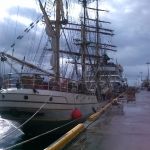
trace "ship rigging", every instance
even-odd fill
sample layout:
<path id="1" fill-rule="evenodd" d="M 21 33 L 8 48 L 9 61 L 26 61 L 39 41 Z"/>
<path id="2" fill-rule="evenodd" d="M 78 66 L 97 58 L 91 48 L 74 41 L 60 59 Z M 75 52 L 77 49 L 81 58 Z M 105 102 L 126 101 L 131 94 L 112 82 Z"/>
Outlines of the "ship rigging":
<path id="1" fill-rule="evenodd" d="M 19 71 L 15 74 L 11 73 L 5 76 L 4 74 L 2 88 L 0 95 L 0 111 L 3 117 L 17 121 L 20 123 L 24 122 L 29 116 L 33 115 L 36 110 L 38 110 L 43 103 L 48 100 L 46 104 L 34 118 L 29 123 L 21 128 L 25 131 L 32 123 L 32 126 L 43 123 L 44 130 L 46 130 L 45 124 L 59 123 L 73 119 L 71 116 L 72 111 L 77 108 L 80 110 L 82 118 L 83 119 L 92 113 L 93 109 L 97 110 L 102 101 L 102 92 L 105 88 L 102 84 L 101 75 L 106 71 L 104 65 L 107 65 L 109 58 L 107 55 L 106 51 L 116 51 L 116 46 L 109 43 L 102 42 L 102 35 L 110 37 L 114 35 L 113 30 L 105 28 L 101 25 L 111 23 L 107 21 L 101 21 L 99 15 L 101 11 L 108 12 L 99 8 L 100 2 L 97 0 L 92 1 L 88 0 L 81 0 L 77 3 L 82 7 L 78 20 L 69 19 L 72 12 L 68 9 L 71 5 L 71 1 L 66 2 L 66 11 L 64 8 L 64 0 L 56 0 L 52 4 L 48 1 L 44 6 L 40 0 L 38 2 L 42 15 L 41 20 L 35 20 L 35 23 L 31 23 L 29 27 L 24 30 L 25 33 L 29 33 L 33 29 L 35 24 L 37 24 L 41 21 L 45 24 L 45 30 L 47 39 L 40 57 L 38 65 L 32 63 L 34 61 L 28 62 L 26 57 L 23 57 L 23 60 L 14 56 L 16 54 L 11 55 L 5 52 L 0 53 L 1 62 L 9 64 L 9 60 L 21 64 L 21 72 L 13 66 L 12 70 Z M 44 68 L 41 64 L 44 59 L 44 56 L 47 52 L 51 54 L 50 56 L 49 63 L 45 62 L 50 70 Z M 61 59 L 66 61 L 70 66 L 65 68 L 61 63 Z M 24 36 L 20 35 L 16 38 L 19 40 L 23 40 Z M 16 43 L 11 44 L 11 48 L 15 49 Z M 105 82 L 109 83 L 108 76 L 105 76 Z M 29 72 L 25 72 L 25 68 L 30 68 Z M 48 12 L 53 12 L 52 9 L 55 10 L 55 13 L 48 14 Z M 93 12 L 91 18 L 89 11 Z M 53 8 L 48 6 L 53 4 Z M 36 131 L 36 128 L 32 130 Z"/>

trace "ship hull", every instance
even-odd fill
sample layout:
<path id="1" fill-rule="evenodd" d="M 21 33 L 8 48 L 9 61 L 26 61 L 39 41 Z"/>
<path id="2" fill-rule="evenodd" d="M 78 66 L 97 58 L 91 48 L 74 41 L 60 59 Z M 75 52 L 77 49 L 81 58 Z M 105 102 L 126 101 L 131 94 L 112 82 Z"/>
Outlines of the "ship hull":
<path id="1" fill-rule="evenodd" d="M 2 117 L 8 119 L 13 120 L 21 124 L 22 124 L 29 119 L 29 120 L 26 124 L 22 126 L 23 131 L 26 133 L 30 130 L 35 133 L 41 133 L 59 126 L 72 120 L 72 113 L 76 107 L 77 108 L 78 108 L 81 113 L 81 117 L 80 121 L 84 119 L 91 114 L 95 110 L 97 110 L 100 105 L 97 101 L 96 97 L 92 95 L 79 94 L 75 93 L 71 93 L 55 91 L 42 90 L 38 90 L 38 93 L 34 93 L 32 89 L 6 89 L 8 90 L 3 90 L 0 94 L 0 113 Z M 34 118 L 32 116 L 35 114 Z M 31 120 L 28 118 L 32 118 Z"/>

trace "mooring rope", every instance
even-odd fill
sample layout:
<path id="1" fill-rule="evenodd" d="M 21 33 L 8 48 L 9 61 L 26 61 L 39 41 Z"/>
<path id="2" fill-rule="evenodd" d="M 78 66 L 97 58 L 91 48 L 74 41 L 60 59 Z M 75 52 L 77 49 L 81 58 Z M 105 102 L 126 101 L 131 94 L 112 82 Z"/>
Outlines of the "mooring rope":
<path id="1" fill-rule="evenodd" d="M 67 123 L 53 129 L 38 135 L 29 139 L 16 144 L 6 148 L 4 149 L 7 150 L 20 146 L 24 144 L 32 141 L 40 137 L 48 134 L 58 130 L 76 121 L 80 119 L 76 119 L 74 120 L 73 120 Z M 121 96 L 125 94 L 126 92 L 126 91 L 122 93 L 118 96 L 115 98 L 117 99 Z M 91 127 L 91 123 L 92 124 L 97 120 L 94 121 L 90 123 L 86 126 L 86 130 L 90 125 Z M 46 105 L 47 101 L 46 103 L 41 106 L 40 108 L 42 109 L 42 106 L 45 107 L 43 105 Z"/>
<path id="2" fill-rule="evenodd" d="M 38 135 L 29 139 L 16 144 L 6 148 L 3 149 L 8 150 L 19 146 L 32 141 L 40 137 L 48 134 L 58 130 L 76 121 L 80 119 L 76 119 L 74 120 L 73 120 L 65 124 L 60 126 L 48 131 Z"/>
<path id="3" fill-rule="evenodd" d="M 29 118 L 23 123 L 12 131 L 10 132 L 0 139 L 0 141 L 1 141 L 6 138 L 6 137 L 10 135 L 21 128 L 22 127 L 30 121 L 36 114 L 40 112 L 40 110 L 49 102 L 50 96 L 49 99 L 45 101 L 45 103 L 41 105 L 39 109 Z"/>

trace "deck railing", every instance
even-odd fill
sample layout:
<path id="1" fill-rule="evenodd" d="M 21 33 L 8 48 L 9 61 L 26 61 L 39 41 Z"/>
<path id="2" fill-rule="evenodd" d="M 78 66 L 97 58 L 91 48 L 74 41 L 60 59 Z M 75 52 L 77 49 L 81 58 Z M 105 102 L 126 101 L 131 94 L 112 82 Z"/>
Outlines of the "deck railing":
<path id="1" fill-rule="evenodd" d="M 61 77 L 59 82 L 56 82 L 54 79 L 54 78 L 46 76 L 47 75 L 35 74 L 13 74 L 5 76 L 3 80 L 3 84 L 2 88 L 6 89 L 9 88 L 14 88 L 21 89 L 19 88 L 28 89 L 35 89 L 48 90 L 52 90 L 65 92 L 82 93 L 94 94 L 96 93 L 92 90 L 87 88 L 87 85 L 80 82 L 81 81 L 76 81 L 68 79 L 62 79 Z"/>

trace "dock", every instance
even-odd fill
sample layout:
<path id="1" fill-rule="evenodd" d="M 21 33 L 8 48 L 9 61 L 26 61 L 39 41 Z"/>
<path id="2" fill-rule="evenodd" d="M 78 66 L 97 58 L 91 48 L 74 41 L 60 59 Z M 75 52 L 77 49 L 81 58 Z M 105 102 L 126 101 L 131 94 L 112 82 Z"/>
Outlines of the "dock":
<path id="1" fill-rule="evenodd" d="M 136 150 L 148 150 L 150 146 L 150 113 L 150 92 L 146 91 L 140 91 L 140 92 L 136 94 L 136 98 L 135 101 L 124 101 L 123 107 L 121 107 L 122 105 L 118 106 L 114 106 L 110 107 L 108 111 L 107 111 L 98 119 L 91 124 L 85 131 L 80 134 L 70 143 L 66 145 L 64 149 L 67 150 L 100 150 L 125 150 L 129 149 Z"/>
<path id="2" fill-rule="evenodd" d="M 98 120 L 91 126 L 78 138 L 67 148 L 65 149 L 70 150 L 91 150 L 95 149 L 104 150 L 128 150 L 126 149 L 133 150 L 148 150 L 150 146 L 150 96 L 150 92 L 146 91 L 140 91 L 142 92 L 136 94 L 136 101 L 132 102 L 124 103 L 123 112 L 119 111 L 113 114 L 114 108 L 111 110 L 101 118 Z"/>
<path id="3" fill-rule="evenodd" d="M 138 93 L 136 93 L 136 97 L 135 101 L 131 101 L 123 100 L 123 108 L 122 105 L 118 106 L 114 106 L 112 105 L 100 118 L 95 121 L 72 141 L 63 148 L 66 150 L 119 150 L 128 150 L 126 149 L 133 150 L 148 150 L 150 146 L 150 96 L 150 92 L 148 91 L 141 91 Z"/>

